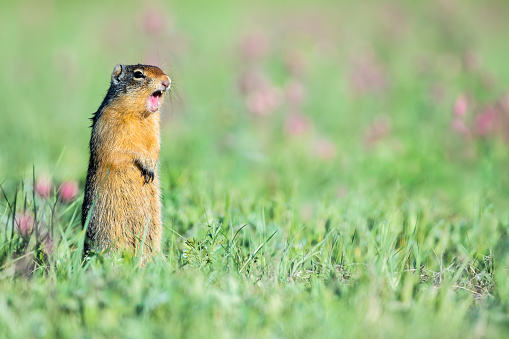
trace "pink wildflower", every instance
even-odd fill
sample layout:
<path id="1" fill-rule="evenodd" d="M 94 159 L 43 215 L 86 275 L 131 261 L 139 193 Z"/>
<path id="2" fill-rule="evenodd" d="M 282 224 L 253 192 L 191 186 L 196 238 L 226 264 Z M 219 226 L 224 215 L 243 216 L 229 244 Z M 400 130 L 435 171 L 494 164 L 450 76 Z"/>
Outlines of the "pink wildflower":
<path id="1" fill-rule="evenodd" d="M 495 131 L 496 126 L 497 122 L 497 112 L 495 108 L 491 106 L 488 106 L 476 117 L 475 122 L 475 130 L 476 134 L 482 136 L 486 136 L 491 133 Z"/>
<path id="2" fill-rule="evenodd" d="M 37 179 L 35 183 L 35 192 L 41 197 L 46 198 L 50 196 L 52 185 L 51 180 L 48 176 L 44 175 L 40 175 Z"/>
<path id="3" fill-rule="evenodd" d="M 255 115 L 267 115 L 271 113 L 278 108 L 281 102 L 281 94 L 279 89 L 270 85 L 259 89 L 247 95 L 246 100 L 246 106 L 249 111 Z"/>
<path id="4" fill-rule="evenodd" d="M 387 88 L 388 82 L 385 72 L 381 64 L 372 53 L 366 53 L 356 56 L 352 63 L 352 68 L 349 76 L 351 85 L 355 92 L 362 94 L 371 92 L 373 93 L 380 92 Z"/>
<path id="5" fill-rule="evenodd" d="M 286 117 L 285 122 L 285 133 L 289 135 L 301 135 L 307 132 L 311 129 L 312 125 L 308 118 L 300 114 L 296 113 L 292 113 Z"/>
<path id="6" fill-rule="evenodd" d="M 17 215 L 15 220 L 18 231 L 23 237 L 29 237 L 32 232 L 34 224 L 34 217 L 31 213 L 25 212 Z"/>
<path id="7" fill-rule="evenodd" d="M 140 21 L 140 25 L 142 29 L 146 34 L 151 35 L 157 35 L 164 31 L 165 27 L 165 23 L 166 21 L 161 11 L 154 9 L 149 9 L 141 13 Z"/>
<path id="8" fill-rule="evenodd" d="M 465 95 L 459 95 L 454 104 L 454 114 L 457 118 L 462 119 L 464 118 L 467 112 L 468 108 L 468 103 L 467 99 Z"/>
<path id="9" fill-rule="evenodd" d="M 58 193 L 60 198 L 63 202 L 69 202 L 73 200 L 77 196 L 78 192 L 78 186 L 77 182 L 73 181 L 65 181 L 61 186 Z"/>
<path id="10" fill-rule="evenodd" d="M 252 59 L 259 59 L 264 57 L 268 53 L 270 45 L 268 40 L 265 35 L 259 32 L 255 32 L 247 36 L 242 43 L 242 51 L 245 57 Z"/>

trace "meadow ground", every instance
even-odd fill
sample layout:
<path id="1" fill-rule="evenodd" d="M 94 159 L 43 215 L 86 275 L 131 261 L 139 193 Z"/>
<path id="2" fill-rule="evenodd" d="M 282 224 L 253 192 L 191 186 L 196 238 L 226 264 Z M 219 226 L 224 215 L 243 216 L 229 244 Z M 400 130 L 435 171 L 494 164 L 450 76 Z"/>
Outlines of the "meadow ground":
<path id="1" fill-rule="evenodd" d="M 505 1 L 344 2 L 330 1 L 298 2 L 169 1 L 75 4 L 50 0 L 7 2 L 0 4 L 0 32 L 2 75 L 0 98 L 0 337 L 167 337 L 214 338 L 389 337 L 502 338 L 509 334 L 509 75 L 507 43 L 509 8 Z M 82 261 L 83 233 L 79 220 L 88 157 L 89 117 L 97 109 L 107 89 L 112 68 L 118 63 L 156 63 L 173 77 L 172 97 L 163 108 L 162 144 L 159 169 L 163 191 L 164 240 L 162 253 L 145 267 L 140 267 L 139 254 L 98 254 Z"/>

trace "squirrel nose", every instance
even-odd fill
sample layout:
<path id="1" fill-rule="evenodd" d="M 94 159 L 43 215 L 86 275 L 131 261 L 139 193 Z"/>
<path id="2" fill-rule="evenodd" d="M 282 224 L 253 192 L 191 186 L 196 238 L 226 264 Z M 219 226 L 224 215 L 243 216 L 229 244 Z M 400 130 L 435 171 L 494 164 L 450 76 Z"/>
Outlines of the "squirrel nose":
<path id="1" fill-rule="evenodd" d="M 166 90 L 170 87 L 171 81 L 171 80 L 168 76 L 167 79 L 163 80 L 162 83 L 162 84 L 164 88 L 164 90 Z"/>

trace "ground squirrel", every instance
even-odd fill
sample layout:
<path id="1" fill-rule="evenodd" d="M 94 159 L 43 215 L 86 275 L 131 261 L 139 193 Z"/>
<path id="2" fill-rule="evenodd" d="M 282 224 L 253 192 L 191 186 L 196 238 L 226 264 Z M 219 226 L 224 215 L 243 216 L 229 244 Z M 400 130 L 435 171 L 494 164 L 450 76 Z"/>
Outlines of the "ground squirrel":
<path id="1" fill-rule="evenodd" d="M 111 84 L 104 100 L 92 118 L 92 129 L 90 143 L 90 158 L 86 181 L 84 199 L 82 210 L 82 225 L 89 218 L 86 247 L 98 250 L 107 249 L 116 249 L 139 250 L 143 239 L 145 239 L 144 253 L 159 252 L 162 233 L 160 185 L 156 167 L 160 149 L 160 118 L 159 109 L 166 91 L 170 88 L 171 80 L 162 70 L 155 66 L 143 65 L 129 65 L 117 64 L 111 76 Z"/>

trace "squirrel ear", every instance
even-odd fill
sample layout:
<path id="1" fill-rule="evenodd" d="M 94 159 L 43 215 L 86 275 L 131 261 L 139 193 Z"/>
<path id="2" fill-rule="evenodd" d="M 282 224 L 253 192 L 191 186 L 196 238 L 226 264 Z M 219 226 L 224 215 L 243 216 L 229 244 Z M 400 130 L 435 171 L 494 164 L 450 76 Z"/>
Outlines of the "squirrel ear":
<path id="1" fill-rule="evenodd" d="M 112 73 L 111 78 L 113 84 L 117 84 L 120 80 L 120 78 L 124 70 L 125 66 L 122 64 L 117 64 L 114 69 Z"/>

